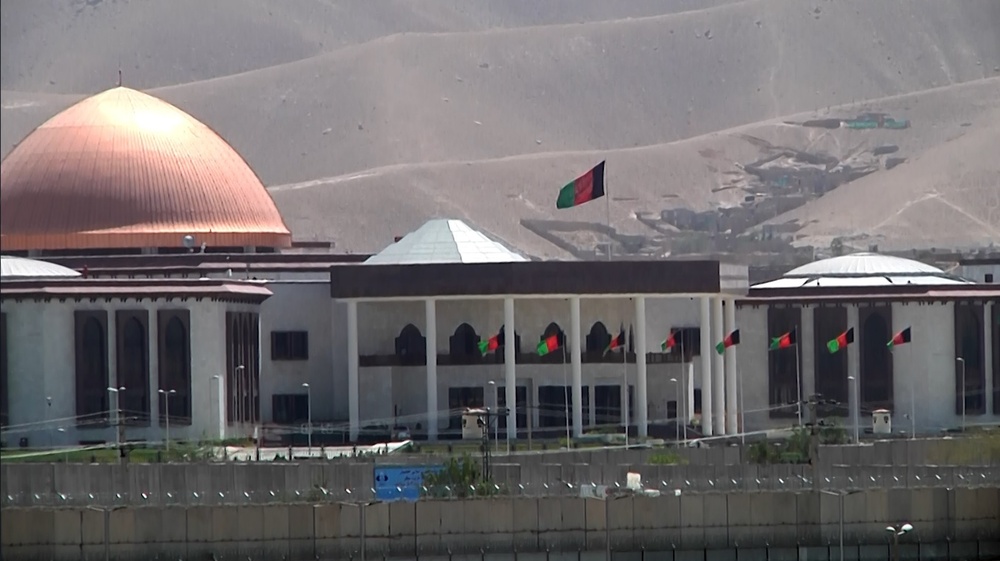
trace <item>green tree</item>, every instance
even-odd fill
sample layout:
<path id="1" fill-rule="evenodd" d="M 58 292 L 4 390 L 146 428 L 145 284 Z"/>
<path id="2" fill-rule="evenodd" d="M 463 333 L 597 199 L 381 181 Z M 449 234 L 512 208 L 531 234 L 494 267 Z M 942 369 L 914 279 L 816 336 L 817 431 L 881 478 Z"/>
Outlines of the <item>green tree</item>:
<path id="1" fill-rule="evenodd" d="M 465 497 L 497 494 L 497 487 L 490 481 L 486 481 L 477 461 L 467 454 L 461 457 L 448 459 L 440 471 L 425 471 L 423 478 L 424 492 L 425 496 L 440 497 Z"/>

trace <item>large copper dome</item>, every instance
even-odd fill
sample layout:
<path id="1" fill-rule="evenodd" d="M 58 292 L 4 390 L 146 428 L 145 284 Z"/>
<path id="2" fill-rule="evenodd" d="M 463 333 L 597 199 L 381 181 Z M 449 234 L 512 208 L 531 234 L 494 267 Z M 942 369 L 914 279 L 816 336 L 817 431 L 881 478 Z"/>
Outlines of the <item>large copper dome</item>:
<path id="1" fill-rule="evenodd" d="M 128 88 L 118 87 L 90 97 L 63 111 L 33 131 L 3 161 L 0 182 L 0 247 L 4 251 L 183 247 L 185 236 L 192 235 L 195 244 L 213 247 L 287 247 L 292 238 L 266 188 L 240 155 L 210 128 L 167 102 Z"/>

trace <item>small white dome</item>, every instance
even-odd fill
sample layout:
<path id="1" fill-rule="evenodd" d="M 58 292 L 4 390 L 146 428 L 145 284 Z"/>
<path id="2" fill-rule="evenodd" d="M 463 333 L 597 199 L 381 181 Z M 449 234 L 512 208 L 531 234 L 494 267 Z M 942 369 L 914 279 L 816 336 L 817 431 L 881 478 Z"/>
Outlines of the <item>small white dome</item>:
<path id="1" fill-rule="evenodd" d="M 78 271 L 53 263 L 14 256 L 0 256 L 0 277 L 3 281 L 67 278 L 72 278 L 82 276 Z"/>
<path id="2" fill-rule="evenodd" d="M 775 289 L 809 287 L 869 287 L 911 285 L 942 285 L 971 284 L 971 282 L 948 274 L 938 268 L 918 261 L 873 253 L 854 253 L 813 262 L 793 269 L 778 279 L 752 286 L 756 289 Z"/>

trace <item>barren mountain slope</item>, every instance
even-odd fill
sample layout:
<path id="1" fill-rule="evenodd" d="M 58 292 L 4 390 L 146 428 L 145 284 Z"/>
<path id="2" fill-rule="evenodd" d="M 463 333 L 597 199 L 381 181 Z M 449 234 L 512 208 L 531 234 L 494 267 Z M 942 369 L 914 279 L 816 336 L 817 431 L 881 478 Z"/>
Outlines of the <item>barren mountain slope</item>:
<path id="1" fill-rule="evenodd" d="M 826 247 L 834 237 L 843 237 L 846 244 L 861 248 L 877 243 L 880 248 L 897 250 L 917 247 L 972 248 L 1000 242 L 1000 108 L 996 108 L 966 127 L 955 131 L 952 138 L 894 169 L 847 184 L 800 208 L 775 218 L 771 223 L 795 222 L 804 225 L 799 243 Z"/>
<path id="2" fill-rule="evenodd" d="M 648 16 L 716 6 L 741 0 L 630 0 L 616 3 L 603 0 L 503 0 L 375 0 L 210 0 L 14 0 L 0 4 L 2 35 L 2 89 L 70 93 L 95 93 L 114 83 L 119 63 L 128 84 L 141 89 L 208 79 L 301 59 L 318 53 L 396 33 L 473 30 Z"/>
<path id="3" fill-rule="evenodd" d="M 636 220 L 636 213 L 657 216 L 661 210 L 679 207 L 706 210 L 720 206 L 738 206 L 746 192 L 737 187 L 747 181 L 744 165 L 787 147 L 848 161 L 881 145 L 896 144 L 904 156 L 915 156 L 968 130 L 963 123 L 976 123 L 1000 108 L 1000 79 L 993 79 L 832 109 L 819 115 L 802 114 L 661 145 L 625 150 L 549 153 L 493 160 L 390 166 L 342 176 L 271 187 L 272 194 L 296 235 L 302 239 L 332 239 L 344 251 L 367 252 L 380 250 L 396 236 L 413 230 L 430 217 L 459 217 L 488 230 L 536 257 L 566 258 L 568 254 L 521 226 L 521 219 L 575 221 L 600 225 L 606 223 L 607 206 L 601 201 L 564 211 L 554 209 L 555 193 L 561 185 L 601 159 L 606 159 L 612 226 L 622 232 L 655 237 L 655 233 Z M 914 124 L 905 131 L 856 131 L 807 128 L 783 122 L 836 115 L 851 116 L 864 111 L 877 111 L 906 116 Z M 867 200 L 844 201 L 838 211 L 843 217 L 859 211 Z M 971 153 L 962 156 L 970 169 L 992 165 Z M 880 177 L 896 170 L 877 172 L 865 179 L 878 184 Z M 977 233 L 969 229 L 966 241 L 975 241 Z M 989 185 L 974 187 L 988 195 Z"/>

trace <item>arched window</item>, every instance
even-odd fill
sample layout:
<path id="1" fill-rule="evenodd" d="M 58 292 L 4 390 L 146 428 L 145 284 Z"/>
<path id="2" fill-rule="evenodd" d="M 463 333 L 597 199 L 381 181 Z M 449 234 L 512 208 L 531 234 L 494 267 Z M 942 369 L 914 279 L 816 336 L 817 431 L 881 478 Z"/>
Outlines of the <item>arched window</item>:
<path id="1" fill-rule="evenodd" d="M 107 415 L 110 410 L 108 392 L 109 379 L 108 372 L 108 351 L 106 333 L 107 317 L 104 311 L 80 311 L 75 313 L 76 334 L 76 411 L 82 426 L 94 426 L 93 423 L 99 415 Z"/>
<path id="2" fill-rule="evenodd" d="M 169 395 L 169 411 L 171 423 L 191 423 L 191 369 L 190 342 L 186 311 L 172 311 L 161 320 L 162 332 L 160 339 L 160 380 L 161 390 L 176 392 Z M 160 393 L 158 397 L 160 420 L 165 420 L 167 412 L 166 395 Z"/>
<path id="3" fill-rule="evenodd" d="M 480 338 L 472 327 L 467 323 L 461 323 L 456 329 L 449 341 L 449 348 L 451 357 L 459 357 L 482 356 L 478 349 L 478 345 Z"/>
<path id="4" fill-rule="evenodd" d="M 565 334 L 561 328 L 556 322 L 551 322 L 546 328 L 543 332 L 540 339 L 543 340 L 553 335 L 557 335 L 557 339 L 559 343 L 560 347 L 565 346 Z"/>
<path id="5" fill-rule="evenodd" d="M 146 327 L 140 317 L 145 318 L 145 312 L 126 312 L 118 312 L 119 343 L 117 371 L 117 384 L 127 389 L 118 396 L 120 409 L 127 423 L 148 424 L 149 419 L 150 395 L 148 368 L 148 351 Z"/>
<path id="6" fill-rule="evenodd" d="M 890 351 L 886 344 L 892 336 L 888 319 L 891 315 L 891 308 L 884 306 L 883 307 L 863 308 L 858 312 L 861 325 L 861 357 L 860 372 L 861 378 L 860 391 L 861 395 L 860 404 L 865 411 L 881 408 L 892 408 L 893 398 L 893 369 Z"/>
<path id="7" fill-rule="evenodd" d="M 412 324 L 406 324 L 395 341 L 395 354 L 403 364 L 423 364 L 426 359 L 426 339 L 421 333 L 419 329 Z"/>
<path id="8" fill-rule="evenodd" d="M 589 353 L 603 353 L 610 343 L 612 336 L 602 322 L 598 321 L 593 324 L 588 335 L 586 337 L 586 351 Z"/>

